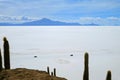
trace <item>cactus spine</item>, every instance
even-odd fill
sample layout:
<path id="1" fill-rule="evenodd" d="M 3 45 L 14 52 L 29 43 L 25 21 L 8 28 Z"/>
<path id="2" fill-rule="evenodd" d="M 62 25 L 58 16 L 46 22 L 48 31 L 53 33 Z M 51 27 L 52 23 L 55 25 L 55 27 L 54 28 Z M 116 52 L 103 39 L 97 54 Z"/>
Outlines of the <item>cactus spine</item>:
<path id="1" fill-rule="evenodd" d="M 3 38 L 4 44 L 3 46 L 4 50 L 4 65 L 5 69 L 10 69 L 10 56 L 9 47 L 9 43 L 6 37 Z"/>
<path id="2" fill-rule="evenodd" d="M 111 80 L 111 76 L 112 76 L 110 69 L 107 73 L 106 80 Z"/>
<path id="3" fill-rule="evenodd" d="M 84 69 L 83 80 L 89 80 L 89 54 L 86 52 L 84 56 Z"/>
<path id="4" fill-rule="evenodd" d="M 1 52 L 1 48 L 0 50 L 0 72 L 2 69 L 2 59 Z"/>

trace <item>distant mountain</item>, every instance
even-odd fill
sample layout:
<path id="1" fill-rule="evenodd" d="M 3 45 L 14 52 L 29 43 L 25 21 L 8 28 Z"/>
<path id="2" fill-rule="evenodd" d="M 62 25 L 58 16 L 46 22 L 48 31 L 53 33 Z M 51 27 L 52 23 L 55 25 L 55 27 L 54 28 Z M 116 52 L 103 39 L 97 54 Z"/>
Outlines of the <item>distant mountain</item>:
<path id="1" fill-rule="evenodd" d="M 57 21 L 55 21 L 45 18 L 43 18 L 43 19 L 30 22 L 27 22 L 20 25 L 31 26 L 41 26 L 39 25 L 46 26 L 59 26 L 70 25 L 68 26 L 77 25 L 81 25 L 78 23 L 69 23 Z"/>
<path id="2" fill-rule="evenodd" d="M 15 24 L 9 23 L 0 23 L 0 26 L 90 26 L 88 25 L 92 26 L 96 26 L 98 24 L 85 24 L 73 23 L 69 23 L 65 22 L 55 21 L 45 18 L 39 20 L 28 22 L 16 24 L 18 23 Z"/>

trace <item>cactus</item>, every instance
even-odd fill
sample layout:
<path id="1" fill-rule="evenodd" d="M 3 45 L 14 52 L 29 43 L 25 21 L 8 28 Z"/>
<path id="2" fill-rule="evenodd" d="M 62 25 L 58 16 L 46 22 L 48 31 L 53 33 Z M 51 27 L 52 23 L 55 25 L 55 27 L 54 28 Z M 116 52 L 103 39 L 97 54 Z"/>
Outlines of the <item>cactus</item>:
<path id="1" fill-rule="evenodd" d="M 4 65 L 5 69 L 10 69 L 10 57 L 9 46 L 9 42 L 8 42 L 6 37 L 3 38 L 4 44 L 3 46 L 4 50 Z"/>
<path id="2" fill-rule="evenodd" d="M 54 75 L 56 78 L 56 68 L 54 68 Z"/>
<path id="3" fill-rule="evenodd" d="M 47 68 L 47 73 L 50 74 L 49 65 Z"/>
<path id="4" fill-rule="evenodd" d="M 0 50 L 0 72 L 2 69 L 2 59 L 1 52 L 1 48 Z"/>
<path id="5" fill-rule="evenodd" d="M 84 69 L 83 80 L 89 80 L 89 54 L 86 52 L 84 56 Z"/>
<path id="6" fill-rule="evenodd" d="M 51 76 L 53 76 L 53 72 L 51 72 Z"/>
<path id="7" fill-rule="evenodd" d="M 112 76 L 110 69 L 107 73 L 106 80 L 111 80 L 111 76 Z"/>

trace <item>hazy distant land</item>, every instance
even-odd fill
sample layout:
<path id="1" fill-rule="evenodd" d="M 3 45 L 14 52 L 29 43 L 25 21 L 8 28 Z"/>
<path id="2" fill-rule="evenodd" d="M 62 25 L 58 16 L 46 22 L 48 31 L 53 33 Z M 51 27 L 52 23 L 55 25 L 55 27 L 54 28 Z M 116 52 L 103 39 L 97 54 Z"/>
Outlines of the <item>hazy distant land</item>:
<path id="1" fill-rule="evenodd" d="M 16 23 L 2 22 L 1 21 L 0 26 L 98 26 L 98 24 L 90 23 L 92 24 L 84 24 L 76 23 L 72 23 L 68 22 L 70 23 L 66 22 L 56 21 L 50 19 L 44 18 L 43 19 L 32 21 L 21 23 Z"/>

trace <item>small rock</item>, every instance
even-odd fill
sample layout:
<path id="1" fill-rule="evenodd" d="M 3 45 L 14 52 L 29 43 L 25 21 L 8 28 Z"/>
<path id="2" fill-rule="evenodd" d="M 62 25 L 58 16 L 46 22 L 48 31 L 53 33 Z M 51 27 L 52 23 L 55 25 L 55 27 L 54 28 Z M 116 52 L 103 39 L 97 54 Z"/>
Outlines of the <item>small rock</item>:
<path id="1" fill-rule="evenodd" d="M 34 58 L 37 58 L 37 56 L 34 56 Z"/>

